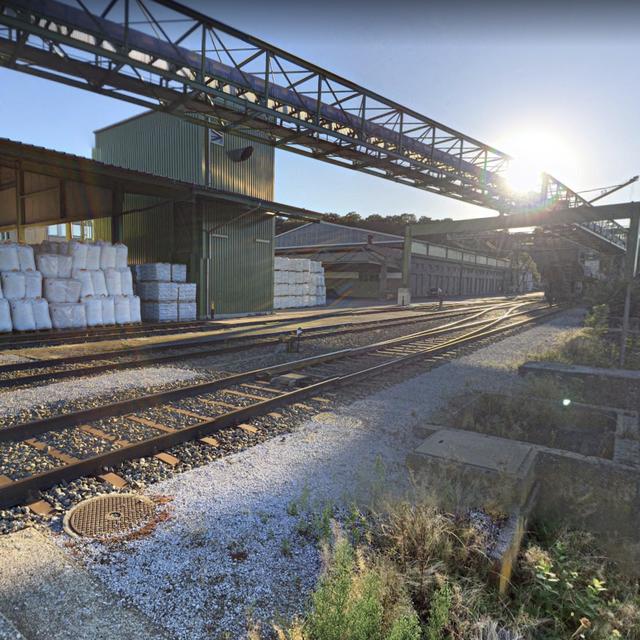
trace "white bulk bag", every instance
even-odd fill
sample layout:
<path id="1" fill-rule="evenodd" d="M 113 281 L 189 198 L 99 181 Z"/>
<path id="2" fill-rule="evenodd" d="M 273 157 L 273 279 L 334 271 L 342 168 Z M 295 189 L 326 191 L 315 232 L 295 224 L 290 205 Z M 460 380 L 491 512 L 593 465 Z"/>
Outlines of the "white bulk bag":
<path id="1" fill-rule="evenodd" d="M 174 282 L 178 282 L 182 283 L 186 281 L 187 269 L 185 264 L 171 264 L 171 280 Z"/>
<path id="2" fill-rule="evenodd" d="M 91 327 L 95 326 L 99 326 L 103 324 L 102 301 L 100 298 L 90 297 L 83 298 L 82 303 L 84 306 L 87 326 Z"/>
<path id="3" fill-rule="evenodd" d="M 35 322 L 31 300 L 22 299 L 10 300 L 11 316 L 14 330 L 19 331 L 32 331 L 36 329 Z"/>
<path id="4" fill-rule="evenodd" d="M 0 299 L 4 298 L 2 290 L 1 281 L 1 277 L 0 279 Z"/>
<path id="5" fill-rule="evenodd" d="M 102 270 L 113 269 L 116 267 L 116 250 L 114 246 L 107 242 L 100 242 L 96 244 L 100 247 L 100 267 Z"/>
<path id="6" fill-rule="evenodd" d="M 107 287 L 104 272 L 98 269 L 90 271 L 93 288 L 95 296 L 104 296 L 108 295 Z"/>
<path id="7" fill-rule="evenodd" d="M 82 285 L 79 280 L 58 278 L 45 278 L 44 283 L 44 296 L 49 302 L 58 303 L 76 303 L 79 301 Z"/>
<path id="8" fill-rule="evenodd" d="M 115 254 L 115 268 L 120 269 L 127 268 L 128 252 L 127 246 L 121 243 L 114 244 Z"/>
<path id="9" fill-rule="evenodd" d="M 85 268 L 92 271 L 100 269 L 100 262 L 101 250 L 100 245 L 96 244 L 87 244 L 86 263 Z"/>
<path id="10" fill-rule="evenodd" d="M 133 296 L 133 279 L 131 271 L 128 267 L 123 269 L 118 269 L 121 277 L 121 286 L 122 294 L 124 295 Z"/>
<path id="11" fill-rule="evenodd" d="M 42 297 L 42 276 L 40 272 L 36 271 L 24 271 L 25 279 L 25 297 L 30 298 L 38 298 Z"/>
<path id="12" fill-rule="evenodd" d="M 121 295 L 114 295 L 115 318 L 116 324 L 120 325 L 123 324 L 127 324 L 131 322 L 131 310 L 130 301 L 128 297 Z"/>
<path id="13" fill-rule="evenodd" d="M 141 304 L 139 296 L 129 296 L 130 306 L 130 315 L 132 323 L 137 323 L 141 322 Z"/>
<path id="14" fill-rule="evenodd" d="M 165 322 L 169 321 L 173 322 L 177 321 L 178 315 L 178 302 L 143 302 L 141 304 L 141 313 L 143 321 L 160 322 Z"/>
<path id="15" fill-rule="evenodd" d="M 111 325 L 115 324 L 115 305 L 113 297 L 102 297 L 100 299 L 102 306 L 102 317 L 104 325 Z"/>
<path id="16" fill-rule="evenodd" d="M 20 269 L 17 245 L 14 243 L 0 243 L 0 271 L 16 271 Z"/>
<path id="17" fill-rule="evenodd" d="M 0 299 L 0 333 L 4 333 L 11 332 L 13 328 L 10 309 L 10 302 L 4 299 Z"/>
<path id="18" fill-rule="evenodd" d="M 59 278 L 71 278 L 72 267 L 73 261 L 71 256 L 67 255 L 57 255 L 58 265 L 57 272 Z"/>
<path id="19" fill-rule="evenodd" d="M 122 295 L 122 278 L 121 273 L 117 270 L 113 268 L 109 268 L 104 271 L 105 274 L 106 286 L 108 294 L 112 296 Z"/>
<path id="20" fill-rule="evenodd" d="M 68 255 L 72 258 L 72 269 L 86 269 L 87 257 L 88 248 L 86 244 L 78 241 L 73 240 L 69 242 L 67 250 Z"/>
<path id="21" fill-rule="evenodd" d="M 94 289 L 92 277 L 92 273 L 84 269 L 75 269 L 75 267 L 72 271 L 72 278 L 79 281 L 81 284 L 81 288 L 80 297 L 93 296 L 94 294 Z"/>
<path id="22" fill-rule="evenodd" d="M 35 324 L 37 330 L 50 330 L 52 326 L 49 310 L 48 302 L 42 298 L 38 298 L 31 301 Z"/>
<path id="23" fill-rule="evenodd" d="M 39 253 L 36 257 L 37 270 L 41 273 L 44 278 L 58 278 L 58 255 L 51 253 Z"/>
<path id="24" fill-rule="evenodd" d="M 30 270 L 35 271 L 35 264 L 33 247 L 27 244 L 17 244 L 17 250 L 19 263 L 19 267 L 21 271 L 25 271 Z"/>
<path id="25" fill-rule="evenodd" d="M 83 304 L 79 303 L 51 303 L 49 308 L 53 327 L 57 329 L 64 329 L 81 328 L 86 327 L 86 318 Z"/>
<path id="26" fill-rule="evenodd" d="M 25 298 L 26 294 L 26 281 L 25 274 L 19 271 L 8 271 L 1 274 L 1 278 L 3 292 L 6 299 L 11 300 Z"/>

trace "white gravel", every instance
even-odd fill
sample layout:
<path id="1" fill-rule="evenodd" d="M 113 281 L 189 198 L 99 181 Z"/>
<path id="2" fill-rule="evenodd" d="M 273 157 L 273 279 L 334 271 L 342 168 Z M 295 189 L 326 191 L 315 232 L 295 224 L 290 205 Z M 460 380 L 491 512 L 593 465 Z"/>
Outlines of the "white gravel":
<path id="1" fill-rule="evenodd" d="M 124 370 L 86 378 L 78 378 L 46 385 L 14 390 L 8 390 L 0 393 L 0 418 L 12 416 L 21 411 L 51 406 L 61 403 L 87 399 L 138 388 L 145 388 L 188 380 L 198 377 L 198 372 L 172 367 L 146 368 L 132 370 Z"/>
<path id="2" fill-rule="evenodd" d="M 582 314 L 571 312 L 407 381 L 332 412 L 321 413 L 287 437 L 273 439 L 261 445 L 175 477 L 152 487 L 153 493 L 173 496 L 172 517 L 147 538 L 128 543 L 124 549 L 114 550 L 90 543 L 79 550 L 94 574 L 157 623 L 166 626 L 177 638 L 195 640 L 210 638 L 245 638 L 248 618 L 269 625 L 270 620 L 302 610 L 319 573 L 320 560 L 316 545 L 296 531 L 302 517 L 287 514 L 287 505 L 299 500 L 307 487 L 314 510 L 319 511 L 327 501 L 343 505 L 355 495 L 362 497 L 381 486 L 399 488 L 408 481 L 404 458 L 420 442 L 412 427 L 423 423 L 451 397 L 467 389 L 502 389 L 514 379 L 513 369 L 531 352 L 549 348 L 562 333 L 577 326 Z M 292 556 L 282 552 L 291 546 Z"/>

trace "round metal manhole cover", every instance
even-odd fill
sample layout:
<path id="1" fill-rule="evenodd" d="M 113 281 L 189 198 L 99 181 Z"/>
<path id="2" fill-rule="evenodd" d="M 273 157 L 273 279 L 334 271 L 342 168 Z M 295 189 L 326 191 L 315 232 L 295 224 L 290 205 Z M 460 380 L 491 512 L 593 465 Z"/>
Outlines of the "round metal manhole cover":
<path id="1" fill-rule="evenodd" d="M 153 501 L 143 496 L 135 494 L 123 494 L 113 493 L 88 499 L 78 504 L 67 513 L 64 520 L 65 530 L 72 535 L 77 536 L 97 538 L 126 535 L 134 532 L 149 522 L 155 513 L 155 505 Z"/>

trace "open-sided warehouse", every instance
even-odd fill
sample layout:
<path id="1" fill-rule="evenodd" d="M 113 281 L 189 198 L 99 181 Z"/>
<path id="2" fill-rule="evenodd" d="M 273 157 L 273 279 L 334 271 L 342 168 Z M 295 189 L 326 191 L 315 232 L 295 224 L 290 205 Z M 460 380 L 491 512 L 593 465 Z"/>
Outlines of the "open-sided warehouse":
<path id="1" fill-rule="evenodd" d="M 275 214 L 317 220 L 317 214 L 264 199 L 119 167 L 92 160 L 0 138 L 0 231 L 24 242 L 30 230 L 56 225 L 92 221 L 96 237 L 123 241 L 130 247 L 129 260 L 132 265 L 155 260 L 188 263 L 189 277 L 198 283 L 198 316 L 208 317 L 213 304 L 217 313 L 231 314 L 270 311 L 273 303 L 273 239 Z"/>
<path id="2" fill-rule="evenodd" d="M 281 255 L 303 255 L 322 262 L 325 269 L 327 292 L 332 295 L 365 298 L 395 298 L 402 281 L 402 257 L 404 240 L 401 236 L 325 222 L 305 224 L 276 236 L 276 254 Z M 489 295 L 504 292 L 509 264 L 506 260 L 432 243 L 414 240 L 412 244 L 411 267 L 411 293 L 413 297 L 427 297 L 431 289 L 440 288 L 448 295 Z"/>

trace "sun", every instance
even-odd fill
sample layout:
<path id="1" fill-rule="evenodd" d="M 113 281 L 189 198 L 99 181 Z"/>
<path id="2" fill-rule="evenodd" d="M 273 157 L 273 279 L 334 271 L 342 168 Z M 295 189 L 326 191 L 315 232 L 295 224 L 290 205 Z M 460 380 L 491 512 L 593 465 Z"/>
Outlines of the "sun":
<path id="1" fill-rule="evenodd" d="M 548 173 L 554 174 L 559 170 L 560 174 L 567 171 L 562 168 L 571 166 L 572 155 L 567 145 L 563 142 L 562 137 L 547 130 L 528 129 L 530 130 L 517 130 L 505 138 L 501 148 L 513 158 L 504 174 L 508 187 L 517 193 L 524 194 L 533 192 L 538 193 L 541 188 L 542 173 Z"/>

